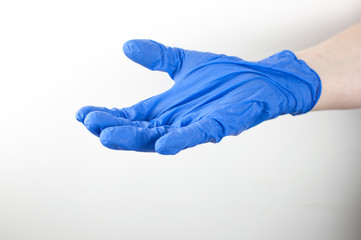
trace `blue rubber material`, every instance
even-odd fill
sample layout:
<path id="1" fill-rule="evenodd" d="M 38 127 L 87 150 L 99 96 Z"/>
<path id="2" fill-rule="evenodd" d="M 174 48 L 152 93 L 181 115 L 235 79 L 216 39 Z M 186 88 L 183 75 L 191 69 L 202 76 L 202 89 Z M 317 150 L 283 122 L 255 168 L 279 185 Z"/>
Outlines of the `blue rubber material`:
<path id="1" fill-rule="evenodd" d="M 289 50 L 282 51 L 260 61 L 250 62 L 236 57 L 210 53 L 186 50 L 179 48 L 168 47 L 155 41 L 138 39 L 125 42 L 123 49 L 126 56 L 135 62 L 149 69 L 167 72 L 174 81 L 174 85 L 167 91 L 140 102 L 133 106 L 120 109 L 89 106 L 81 108 L 76 115 L 77 120 L 83 123 L 90 132 L 99 137 L 102 144 L 110 149 L 150 152 L 157 152 L 161 154 L 175 154 L 184 149 L 208 142 L 218 143 L 224 137 L 230 135 L 236 135 L 264 121 L 275 118 L 280 115 L 287 114 L 297 115 L 309 112 L 316 105 L 321 93 L 321 82 L 319 76 L 304 61 L 300 60 Z"/>

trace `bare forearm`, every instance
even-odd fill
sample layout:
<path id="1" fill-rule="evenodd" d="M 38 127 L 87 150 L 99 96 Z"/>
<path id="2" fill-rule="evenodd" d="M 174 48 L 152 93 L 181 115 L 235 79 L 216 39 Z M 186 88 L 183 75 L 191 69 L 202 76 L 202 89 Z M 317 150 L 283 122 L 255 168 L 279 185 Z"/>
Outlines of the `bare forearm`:
<path id="1" fill-rule="evenodd" d="M 317 72 L 320 77 L 322 84 L 322 92 L 319 100 L 313 110 L 338 109 L 342 109 L 357 108 L 361 107 L 361 22 L 355 25 L 354 25 L 325 41 L 312 47 L 296 53 L 297 57 L 303 60 L 312 68 Z"/>

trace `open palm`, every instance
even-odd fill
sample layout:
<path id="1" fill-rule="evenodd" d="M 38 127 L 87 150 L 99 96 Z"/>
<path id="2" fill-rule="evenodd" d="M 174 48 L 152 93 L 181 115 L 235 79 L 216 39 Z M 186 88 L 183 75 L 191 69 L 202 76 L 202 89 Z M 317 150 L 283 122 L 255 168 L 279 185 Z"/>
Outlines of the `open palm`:
<path id="1" fill-rule="evenodd" d="M 140 102 L 131 107 L 119 109 L 109 109 L 101 107 L 87 106 L 79 110 L 76 118 L 86 126 L 88 130 L 99 137 L 103 145 L 112 149 L 151 152 L 155 151 L 162 154 L 175 154 L 184 149 L 208 142 L 219 142 L 224 136 L 237 134 L 265 120 L 274 118 L 281 114 L 290 113 L 296 114 L 308 111 L 312 108 L 311 104 L 318 99 L 305 91 L 304 95 L 310 95 L 307 105 L 300 105 L 295 98 L 296 94 L 290 93 L 289 84 L 282 84 L 292 78 L 293 82 L 291 88 L 302 88 L 309 89 L 308 84 L 303 81 L 295 80 L 293 74 L 289 74 L 290 70 L 281 66 L 291 61 L 290 66 L 301 63 L 298 61 L 292 62 L 296 58 L 290 51 L 285 51 L 258 62 L 248 62 L 239 58 L 205 52 L 200 52 L 168 47 L 151 40 L 131 40 L 124 44 L 123 50 L 130 59 L 152 70 L 166 71 L 174 81 L 174 85 L 165 92 Z M 311 75 L 315 73 L 310 70 L 306 74 Z"/>

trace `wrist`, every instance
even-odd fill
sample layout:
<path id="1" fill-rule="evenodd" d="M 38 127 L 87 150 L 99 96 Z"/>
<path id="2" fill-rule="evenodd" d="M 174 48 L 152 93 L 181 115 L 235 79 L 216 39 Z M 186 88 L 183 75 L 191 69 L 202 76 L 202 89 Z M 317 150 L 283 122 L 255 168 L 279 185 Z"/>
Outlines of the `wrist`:
<path id="1" fill-rule="evenodd" d="M 308 65 L 318 73 L 321 79 L 323 88 L 321 97 L 314 109 L 314 110 L 335 109 L 348 109 L 361 107 L 361 53 L 361 47 L 360 43 L 361 35 L 361 23 L 360 23 L 353 26 L 317 45 L 299 52 L 295 54 L 300 58 L 306 61 Z"/>
<path id="2" fill-rule="evenodd" d="M 297 57 L 294 53 L 288 50 L 284 50 L 269 57 L 259 62 L 262 64 L 266 64 L 266 67 L 272 68 L 271 74 L 269 76 L 276 84 L 281 92 L 287 97 L 280 102 L 281 110 L 280 114 L 288 114 L 296 115 L 305 113 L 311 111 L 317 103 L 321 94 L 322 87 L 320 78 L 316 72 L 305 62 Z"/>
<path id="3" fill-rule="evenodd" d="M 313 69 L 319 75 L 321 83 L 322 83 L 322 91 L 320 95 L 319 99 L 312 110 L 315 111 L 328 109 L 332 105 L 329 100 L 333 98 L 328 97 L 329 93 L 329 89 L 330 87 L 328 83 L 327 78 L 325 75 L 325 69 L 327 65 L 326 61 L 315 50 L 311 48 L 312 49 L 308 49 L 301 51 L 295 53 L 296 56 L 306 62 L 308 66 Z"/>

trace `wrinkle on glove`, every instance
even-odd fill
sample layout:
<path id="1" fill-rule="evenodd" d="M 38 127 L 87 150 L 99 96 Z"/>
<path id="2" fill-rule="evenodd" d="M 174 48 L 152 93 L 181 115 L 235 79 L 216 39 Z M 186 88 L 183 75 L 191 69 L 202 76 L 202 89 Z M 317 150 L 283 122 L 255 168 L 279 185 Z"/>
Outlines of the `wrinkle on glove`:
<path id="1" fill-rule="evenodd" d="M 275 118 L 280 115 L 287 114 L 297 115 L 309 112 L 316 105 L 321 93 L 321 82 L 319 76 L 304 61 L 300 60 L 289 50 L 282 51 L 262 60 L 254 62 L 246 61 L 236 57 L 219 54 L 186 50 L 179 48 L 168 47 L 152 40 L 130 40 L 124 44 L 123 49 L 126 56 L 135 62 L 149 69 L 167 72 L 174 81 L 174 85 L 167 91 L 140 102 L 133 106 L 120 109 L 115 108 L 111 109 L 100 107 L 90 106 L 84 107 L 77 112 L 76 117 L 90 132 L 99 137 L 102 144 L 110 149 L 149 152 L 157 152 L 161 154 L 175 154 L 184 149 L 208 142 L 218 143 L 227 135 L 236 135 L 264 121 Z"/>

